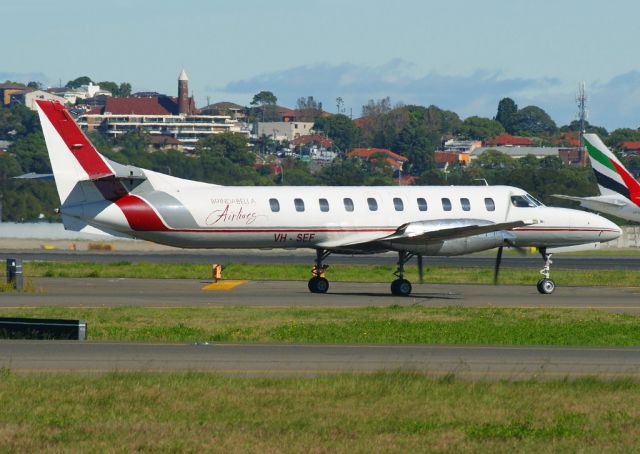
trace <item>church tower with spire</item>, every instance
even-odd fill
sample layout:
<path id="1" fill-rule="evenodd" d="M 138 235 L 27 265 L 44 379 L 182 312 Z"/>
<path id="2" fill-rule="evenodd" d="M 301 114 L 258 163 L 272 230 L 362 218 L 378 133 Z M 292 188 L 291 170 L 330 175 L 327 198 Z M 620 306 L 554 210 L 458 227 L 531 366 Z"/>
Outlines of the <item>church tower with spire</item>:
<path id="1" fill-rule="evenodd" d="M 184 69 L 180 73 L 178 80 L 178 114 L 190 114 L 190 105 L 188 91 L 188 78 L 186 73 Z"/>

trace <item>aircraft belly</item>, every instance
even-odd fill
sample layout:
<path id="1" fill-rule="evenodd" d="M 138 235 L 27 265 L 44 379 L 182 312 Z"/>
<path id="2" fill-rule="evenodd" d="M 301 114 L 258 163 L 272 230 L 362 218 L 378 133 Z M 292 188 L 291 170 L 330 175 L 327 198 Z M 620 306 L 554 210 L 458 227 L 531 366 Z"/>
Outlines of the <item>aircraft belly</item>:
<path id="1" fill-rule="evenodd" d="M 598 230 L 586 230 L 574 229 L 570 230 L 562 229 L 536 229 L 532 228 L 525 231 L 514 229 L 512 232 L 515 237 L 513 244 L 520 247 L 537 246 L 556 246 L 575 245 L 603 241 L 602 236 L 602 232 Z"/>

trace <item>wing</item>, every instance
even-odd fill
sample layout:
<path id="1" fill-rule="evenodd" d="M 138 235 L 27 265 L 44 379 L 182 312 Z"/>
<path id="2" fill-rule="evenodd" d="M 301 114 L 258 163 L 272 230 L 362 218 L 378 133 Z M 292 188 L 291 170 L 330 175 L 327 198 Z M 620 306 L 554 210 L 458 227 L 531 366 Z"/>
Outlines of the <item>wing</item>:
<path id="1" fill-rule="evenodd" d="M 521 220 L 509 222 L 499 223 L 481 219 L 439 219 L 441 220 L 419 221 L 404 224 L 397 228 L 394 233 L 380 236 L 373 238 L 352 237 L 326 242 L 319 245 L 324 248 L 349 253 L 370 253 L 389 249 L 385 246 L 386 242 L 413 244 L 425 244 L 431 242 L 438 242 L 510 229 L 538 223 L 538 220 Z"/>

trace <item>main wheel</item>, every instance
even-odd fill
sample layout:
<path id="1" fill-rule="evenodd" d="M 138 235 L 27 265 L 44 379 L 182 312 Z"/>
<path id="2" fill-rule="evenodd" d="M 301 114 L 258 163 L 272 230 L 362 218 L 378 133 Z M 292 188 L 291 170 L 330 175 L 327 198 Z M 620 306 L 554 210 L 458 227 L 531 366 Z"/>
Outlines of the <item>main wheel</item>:
<path id="1" fill-rule="evenodd" d="M 545 278 L 538 281 L 537 286 L 539 293 L 544 294 L 552 294 L 555 289 L 555 285 L 554 281 L 550 279 Z"/>
<path id="2" fill-rule="evenodd" d="M 313 293 L 327 293 L 329 286 L 329 282 L 326 278 L 322 277 L 315 276 L 309 280 L 308 285 L 309 290 Z"/>
<path id="3" fill-rule="evenodd" d="M 391 293 L 396 296 L 407 296 L 411 293 L 412 289 L 412 285 L 408 280 L 404 279 L 395 279 L 391 284 Z"/>

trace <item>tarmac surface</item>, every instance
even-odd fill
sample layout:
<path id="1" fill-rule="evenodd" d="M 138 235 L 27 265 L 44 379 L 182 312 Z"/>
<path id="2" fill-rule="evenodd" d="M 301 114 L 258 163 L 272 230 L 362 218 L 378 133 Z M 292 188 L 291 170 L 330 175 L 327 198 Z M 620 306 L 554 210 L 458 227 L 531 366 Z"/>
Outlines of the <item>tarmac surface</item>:
<path id="1" fill-rule="evenodd" d="M 0 366 L 19 374 L 72 372 L 90 374 L 118 371 L 122 372 L 139 371 L 155 372 L 200 371 L 237 375 L 300 376 L 342 373 L 369 373 L 379 371 L 414 371 L 436 376 L 452 374 L 464 379 L 530 379 L 577 378 L 585 376 L 597 376 L 603 378 L 640 377 L 640 349 L 632 348 L 491 346 L 358 344 L 352 345 L 216 343 L 143 343 L 109 343 L 58 341 L 49 342 L 29 341 L 1 341 L 0 346 Z"/>
<path id="2" fill-rule="evenodd" d="M 348 372 L 365 373 L 403 369 L 439 376 L 450 374 L 467 379 L 518 379 L 596 376 L 602 378 L 628 377 L 640 378 L 640 348 L 495 346 L 461 345 L 299 345 L 275 343 L 126 343 L 62 341 L 0 341 L 0 368 L 8 368 L 17 373 L 103 373 L 111 371 L 206 371 L 216 373 L 247 375 L 302 376 Z M 212 283 L 198 280 L 75 278 L 33 278 L 37 291 L 24 293 L 0 293 L 0 308 L 47 306 L 80 307 L 109 307 L 125 305 L 148 307 L 171 307 L 180 306 L 203 307 L 237 306 L 290 307 L 331 307 L 404 305 L 539 308 L 564 308 L 634 313 L 640 313 L 640 288 L 560 287 L 551 295 L 540 295 L 534 286 L 514 286 L 415 284 L 413 294 L 407 298 L 390 296 L 388 283 L 351 283 L 333 282 L 328 294 L 310 294 L 306 282 L 272 281 L 225 281 L 214 290 L 202 290 Z M 10 311 L 2 311 L 4 316 L 10 316 Z"/>
<path id="3" fill-rule="evenodd" d="M 262 264 L 279 263 L 312 265 L 315 257 L 315 252 L 307 249 L 287 250 L 230 250 L 226 249 L 216 250 L 187 250 L 183 249 L 163 250 L 117 250 L 105 251 L 56 249 L 52 250 L 34 249 L 9 249 L 6 244 L 0 251 L 0 261 L 9 258 L 20 258 L 25 261 L 86 262 L 109 263 L 117 262 L 188 263 L 212 264 L 241 263 Z M 561 268 L 578 269 L 640 269 L 640 253 L 632 255 L 616 254 L 571 255 L 558 253 L 553 255 L 553 269 Z M 494 251 L 453 257 L 424 257 L 424 266 L 442 265 L 453 266 L 494 267 L 496 255 Z M 397 261 L 397 253 L 389 253 L 362 255 L 349 255 L 331 254 L 326 261 L 327 264 L 352 264 L 385 265 L 393 266 Z M 513 252 L 506 252 L 502 259 L 502 268 L 530 268 L 535 271 L 543 267 L 543 261 L 538 253 L 528 253 L 524 255 Z M 409 265 L 414 265 L 416 261 L 411 261 Z"/>

